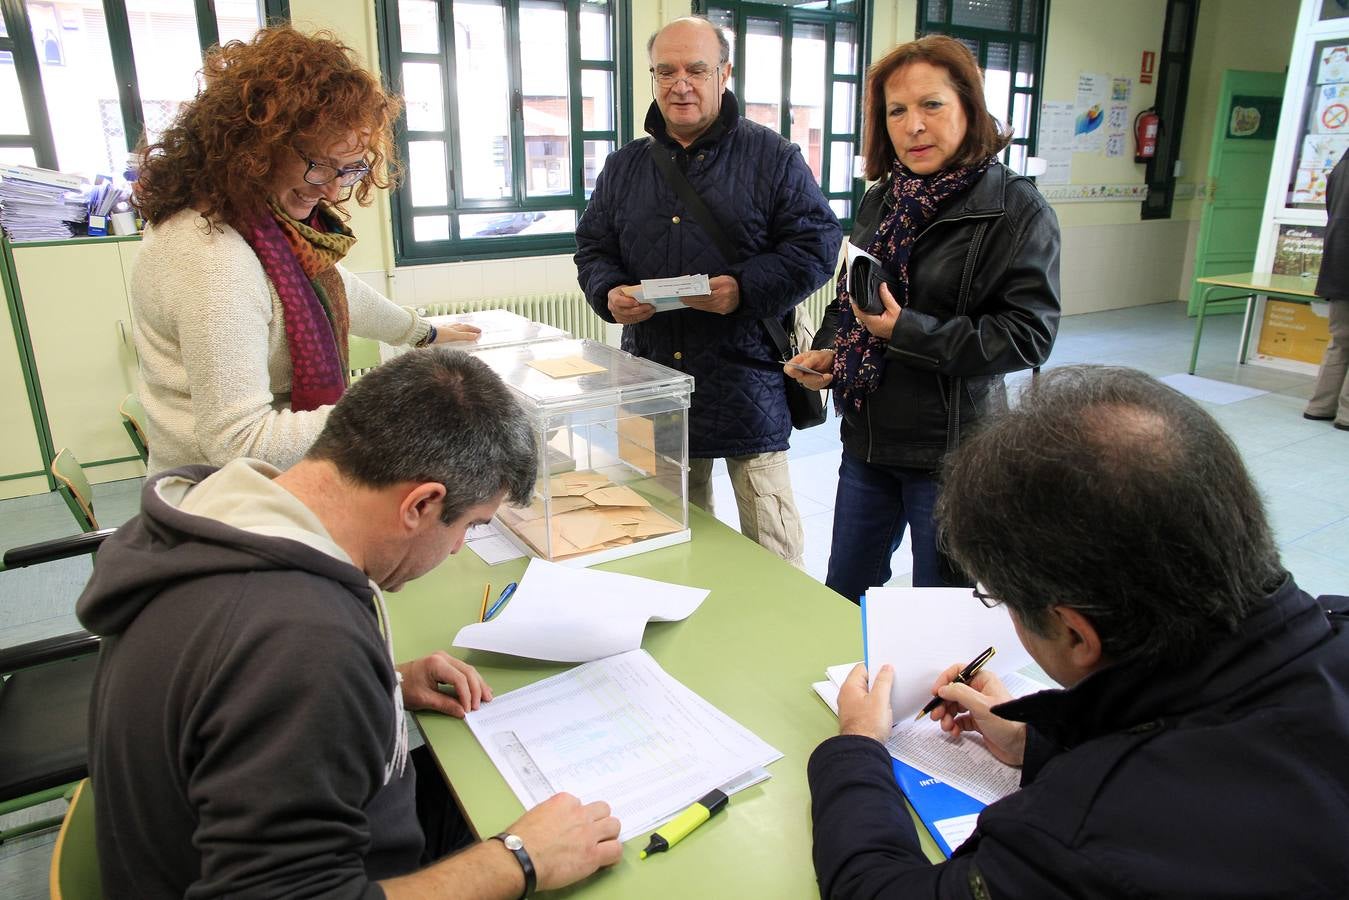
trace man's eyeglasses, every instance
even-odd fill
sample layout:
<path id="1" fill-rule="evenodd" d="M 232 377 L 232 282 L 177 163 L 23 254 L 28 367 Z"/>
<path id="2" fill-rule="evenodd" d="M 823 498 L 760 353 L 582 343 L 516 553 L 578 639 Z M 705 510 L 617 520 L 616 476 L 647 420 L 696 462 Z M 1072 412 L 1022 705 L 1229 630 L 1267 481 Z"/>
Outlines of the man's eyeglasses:
<path id="1" fill-rule="evenodd" d="M 363 162 L 340 168 L 316 162 L 303 154 L 299 154 L 308 166 L 304 175 L 304 179 L 307 183 L 318 186 L 325 185 L 336 180 L 341 187 L 350 187 L 360 182 L 370 174 L 370 167 Z"/>
<path id="2" fill-rule="evenodd" d="M 973 596 L 981 602 L 986 608 L 994 608 L 1002 604 L 1004 601 L 994 597 L 980 590 L 980 586 L 976 586 L 972 592 Z"/>
<path id="3" fill-rule="evenodd" d="M 691 89 L 696 89 L 710 80 L 718 73 L 719 67 L 704 71 L 694 72 L 681 76 L 671 72 L 658 72 L 654 68 L 650 70 L 654 83 L 667 90 L 672 88 L 680 81 L 686 82 Z"/>

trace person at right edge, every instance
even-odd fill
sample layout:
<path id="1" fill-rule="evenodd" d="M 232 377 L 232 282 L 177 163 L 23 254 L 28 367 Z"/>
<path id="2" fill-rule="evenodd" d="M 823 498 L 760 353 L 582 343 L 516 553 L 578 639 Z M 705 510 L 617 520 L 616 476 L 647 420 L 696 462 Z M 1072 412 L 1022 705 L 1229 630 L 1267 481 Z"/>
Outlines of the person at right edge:
<path id="1" fill-rule="evenodd" d="M 961 42 L 935 34 L 894 48 L 868 71 L 864 109 L 864 149 L 867 179 L 878 182 L 864 195 L 850 241 L 885 263 L 885 280 L 898 289 L 880 288 L 884 312 L 871 316 L 857 308 L 844 269 L 811 350 L 791 360 L 822 374 L 785 370 L 811 388 L 831 386 L 842 423 L 843 450 L 826 584 L 855 603 L 868 587 L 885 584 L 891 578 L 891 558 L 911 527 L 914 586 L 936 586 L 963 579 L 941 563 L 932 516 L 942 459 L 986 414 L 1006 408 L 1003 374 L 1038 367 L 1049 357 L 1058 327 L 1060 234 L 1055 214 L 1033 183 L 995 160 L 1012 136 L 986 111 L 979 65 Z"/>
<path id="2" fill-rule="evenodd" d="M 1329 301 L 1329 325 L 1330 337 L 1311 398 L 1303 414 L 1306 419 L 1331 422 L 1336 429 L 1349 431 L 1349 304 L 1349 170 L 1349 150 L 1330 172 L 1326 194 L 1328 221 L 1324 237 L 1322 262 L 1315 293 Z"/>

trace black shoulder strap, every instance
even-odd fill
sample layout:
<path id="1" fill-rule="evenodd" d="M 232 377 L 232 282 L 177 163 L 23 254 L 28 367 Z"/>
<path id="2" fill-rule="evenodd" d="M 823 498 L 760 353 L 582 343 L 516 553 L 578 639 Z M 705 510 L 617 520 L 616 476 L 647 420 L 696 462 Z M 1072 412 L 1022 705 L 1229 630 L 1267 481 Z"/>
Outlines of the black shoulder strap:
<path id="1" fill-rule="evenodd" d="M 733 264 L 737 259 L 733 246 L 720 223 L 679 168 L 669 151 L 653 139 L 648 139 L 648 150 L 656 166 L 699 224 L 713 240 L 727 262 Z"/>
<path id="2" fill-rule="evenodd" d="M 648 151 L 657 168 L 682 201 L 693 217 L 712 239 L 728 263 L 735 263 L 738 257 L 728 236 L 715 216 L 678 166 L 669 151 L 653 139 L 648 138 Z M 781 322 L 771 317 L 760 320 L 782 359 L 786 359 L 793 355 L 790 340 Z"/>

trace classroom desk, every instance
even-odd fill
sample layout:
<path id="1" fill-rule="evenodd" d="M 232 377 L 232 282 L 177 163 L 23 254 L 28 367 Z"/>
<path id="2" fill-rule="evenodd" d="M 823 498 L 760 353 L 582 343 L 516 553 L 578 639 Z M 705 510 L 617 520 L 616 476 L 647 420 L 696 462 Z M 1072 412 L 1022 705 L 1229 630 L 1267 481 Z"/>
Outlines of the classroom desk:
<path id="1" fill-rule="evenodd" d="M 1243 365 L 1246 361 L 1255 297 L 1261 294 L 1288 302 L 1309 303 L 1320 298 L 1314 293 L 1315 280 L 1296 276 L 1261 273 L 1238 273 L 1197 278 L 1196 283 L 1206 285 L 1200 300 L 1188 372 L 1194 375 L 1207 304 L 1246 297 L 1238 361 Z M 1214 298 L 1213 294 L 1220 290 L 1236 290 L 1235 294 Z"/>
<path id="2" fill-rule="evenodd" d="M 605 564 L 600 568 L 712 589 L 700 609 L 684 622 L 648 624 L 643 645 L 671 675 L 785 754 L 769 767 L 771 779 L 732 796 L 728 808 L 667 853 L 638 860 L 646 835 L 626 842 L 621 862 L 565 892 L 592 898 L 703 898 L 726 897 L 819 898 L 811 860 L 811 828 L 806 762 L 816 744 L 837 732 L 837 720 L 809 685 L 825 678 L 824 667 L 862 656 L 859 608 L 700 510 L 689 507 L 693 541 Z M 494 595 L 524 572 L 525 559 L 489 567 L 467 550 L 387 599 L 398 658 L 405 661 L 442 648 L 475 665 L 498 695 L 564 670 L 567 666 L 476 651 L 457 650 L 449 645 L 460 626 L 477 618 L 485 582 L 491 582 Z M 478 836 L 500 833 L 524 810 L 462 721 L 426 713 L 417 721 Z M 943 857 L 920 825 L 920 837 L 930 860 Z"/>

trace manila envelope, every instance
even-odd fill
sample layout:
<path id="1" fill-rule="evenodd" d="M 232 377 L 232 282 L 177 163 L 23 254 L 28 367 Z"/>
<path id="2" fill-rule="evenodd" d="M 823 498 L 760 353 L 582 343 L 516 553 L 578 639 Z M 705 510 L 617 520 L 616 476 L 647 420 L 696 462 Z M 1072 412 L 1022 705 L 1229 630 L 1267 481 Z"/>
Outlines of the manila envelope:
<path id="1" fill-rule="evenodd" d="M 569 356 L 551 359 L 538 359 L 530 361 L 527 365 L 555 379 L 574 377 L 586 374 L 602 373 L 608 370 L 604 367 L 597 365 L 586 360 L 580 356 Z"/>
<path id="2" fill-rule="evenodd" d="M 610 484 L 610 478 L 592 471 L 581 470 L 557 476 L 550 479 L 550 492 L 554 498 L 563 497 L 579 497 Z"/>
<path id="3" fill-rule="evenodd" d="M 645 507 L 649 507 L 650 503 L 646 499 L 629 487 L 618 485 L 610 485 L 586 493 L 584 497 L 599 506 Z"/>

